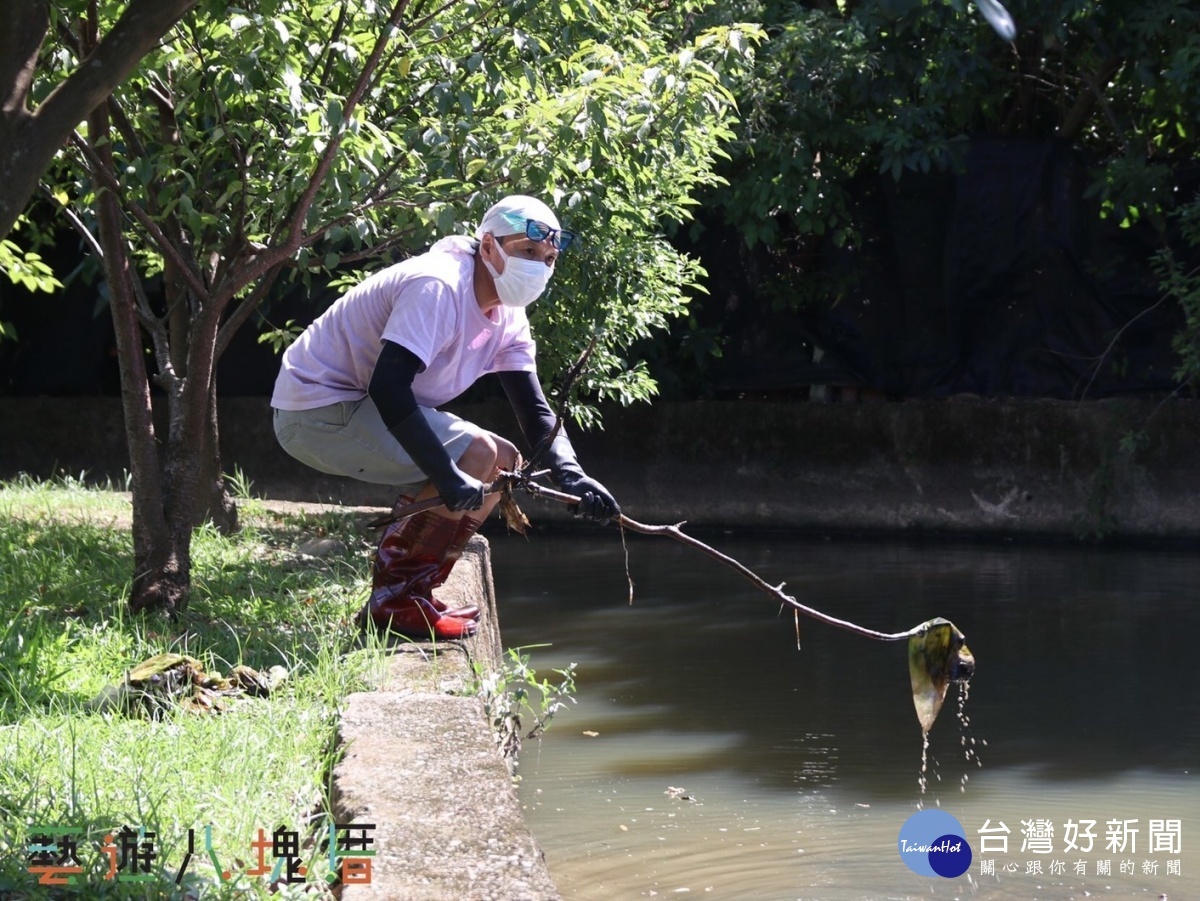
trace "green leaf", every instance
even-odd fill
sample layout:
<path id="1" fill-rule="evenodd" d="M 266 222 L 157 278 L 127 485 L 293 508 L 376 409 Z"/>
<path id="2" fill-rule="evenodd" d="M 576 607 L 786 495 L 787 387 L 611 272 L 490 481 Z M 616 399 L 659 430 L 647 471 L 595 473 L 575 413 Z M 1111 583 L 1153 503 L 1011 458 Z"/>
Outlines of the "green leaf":
<path id="1" fill-rule="evenodd" d="M 329 99 L 326 108 L 326 119 L 332 131 L 337 131 L 343 122 L 343 107 L 340 99 L 335 97 Z"/>
<path id="2" fill-rule="evenodd" d="M 232 197 L 241 192 L 243 183 L 239 180 L 235 180 L 229 184 L 224 192 L 218 199 L 214 205 L 214 209 L 221 209 Z"/>

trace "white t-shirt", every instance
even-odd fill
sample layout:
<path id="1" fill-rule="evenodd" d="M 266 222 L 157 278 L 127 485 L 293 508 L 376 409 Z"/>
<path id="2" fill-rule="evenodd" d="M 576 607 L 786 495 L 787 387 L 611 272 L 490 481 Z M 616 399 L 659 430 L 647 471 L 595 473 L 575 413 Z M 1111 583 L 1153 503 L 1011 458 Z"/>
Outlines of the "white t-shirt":
<path id="1" fill-rule="evenodd" d="M 436 407 L 458 396 L 484 374 L 501 371 L 535 371 L 535 346 L 524 309 L 498 306 L 485 315 L 478 306 L 473 286 L 474 257 L 462 251 L 436 248 L 378 272 L 357 285 L 312 323 L 285 352 L 271 402 L 274 408 L 300 411 L 365 397 L 384 338 L 411 350 L 425 365 L 411 386 L 419 406 Z"/>

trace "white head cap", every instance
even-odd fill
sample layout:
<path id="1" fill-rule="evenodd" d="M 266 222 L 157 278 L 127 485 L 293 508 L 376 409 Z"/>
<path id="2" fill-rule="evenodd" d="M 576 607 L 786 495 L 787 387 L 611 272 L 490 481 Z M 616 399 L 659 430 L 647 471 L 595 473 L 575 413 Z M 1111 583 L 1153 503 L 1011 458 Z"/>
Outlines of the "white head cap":
<path id="1" fill-rule="evenodd" d="M 543 202 L 535 197 L 524 195 L 510 195 L 497 202 L 488 210 L 476 231 L 476 238 L 480 238 L 489 231 L 497 238 L 526 233 L 526 220 L 531 219 L 545 224 L 556 230 L 560 228 L 559 221 L 553 211 Z"/>

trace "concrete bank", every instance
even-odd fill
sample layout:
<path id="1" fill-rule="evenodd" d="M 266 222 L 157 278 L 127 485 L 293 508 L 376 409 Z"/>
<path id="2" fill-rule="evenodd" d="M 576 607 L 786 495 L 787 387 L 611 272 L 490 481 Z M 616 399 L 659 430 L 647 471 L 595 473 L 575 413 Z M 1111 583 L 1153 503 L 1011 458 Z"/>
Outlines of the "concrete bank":
<path id="1" fill-rule="evenodd" d="M 631 516 L 642 521 L 832 532 L 952 533 L 1003 537 L 1016 535 L 1191 540 L 1200 538 L 1200 402 L 1188 400 L 1083 402 L 954 399 L 866 404 L 737 401 L 666 403 L 605 411 L 605 429 L 575 438 L 584 467 L 611 488 Z M 119 478 L 127 465 L 121 409 L 117 398 L 0 398 L 0 479 L 24 470 L 43 477 L 61 471 Z M 389 489 L 317 474 L 287 457 L 274 441 L 266 398 L 225 398 L 220 405 L 225 469 L 242 468 L 259 493 L 280 499 L 390 505 Z M 510 409 L 500 401 L 450 407 L 456 412 L 508 436 L 518 434 Z M 564 507 L 531 500 L 525 508 L 537 524 L 568 518 Z"/>
<path id="2" fill-rule="evenodd" d="M 487 542 L 478 536 L 473 539 L 438 596 L 452 607 L 476 603 L 482 611 L 480 632 L 469 640 L 441 644 L 396 642 L 386 675 L 375 691 L 350 694 L 345 700 L 338 733 L 345 754 L 333 772 L 334 809 L 339 823 L 374 824 L 375 851 L 370 884 L 344 884 L 342 901 L 464 901 L 536 901 L 559 898 L 536 842 L 525 825 L 518 798 L 479 698 L 474 694 L 475 666 L 485 673 L 499 665 L 501 648 Z"/>

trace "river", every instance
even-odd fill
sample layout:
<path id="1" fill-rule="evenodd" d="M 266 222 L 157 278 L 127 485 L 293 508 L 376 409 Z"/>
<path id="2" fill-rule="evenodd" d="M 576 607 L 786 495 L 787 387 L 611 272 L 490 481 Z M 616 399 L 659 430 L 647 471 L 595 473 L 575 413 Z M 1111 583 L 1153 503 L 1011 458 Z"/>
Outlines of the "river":
<path id="1" fill-rule="evenodd" d="M 978 661 L 961 727 L 954 688 L 930 736 L 928 788 L 920 788 L 922 734 L 912 705 L 904 644 L 874 641 L 802 619 L 799 651 L 793 617 L 739 575 L 668 538 L 620 534 L 583 529 L 490 538 L 505 646 L 524 646 L 540 676 L 576 662 L 577 701 L 557 714 L 543 739 L 526 741 L 517 767 L 527 819 L 565 898 L 858 899 L 1200 898 L 1200 676 L 1195 663 L 1200 624 L 1200 553 L 1019 544 L 831 540 L 775 535 L 696 534 L 812 607 L 882 631 L 902 631 L 937 615 L 953 620 Z M 939 809 L 955 816 L 974 855 L 969 870 L 955 879 L 918 875 L 901 860 L 896 841 L 903 825 L 919 809 Z"/>

